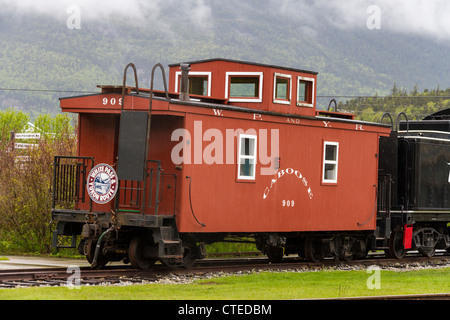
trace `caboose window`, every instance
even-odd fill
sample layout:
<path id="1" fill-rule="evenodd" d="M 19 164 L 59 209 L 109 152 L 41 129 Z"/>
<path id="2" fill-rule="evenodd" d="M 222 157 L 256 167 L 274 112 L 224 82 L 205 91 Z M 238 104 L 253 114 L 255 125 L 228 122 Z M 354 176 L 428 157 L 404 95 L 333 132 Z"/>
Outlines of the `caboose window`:
<path id="1" fill-rule="evenodd" d="M 197 76 L 195 77 L 190 77 L 189 80 L 189 92 L 190 94 L 206 96 L 208 95 L 208 77 L 205 77 Z"/>
<path id="2" fill-rule="evenodd" d="M 314 78 L 298 77 L 297 88 L 297 106 L 312 107 L 313 107 L 314 101 Z"/>
<path id="3" fill-rule="evenodd" d="M 304 81 L 299 81 L 298 88 L 298 101 L 301 102 L 307 102 L 308 94 L 308 82 Z"/>
<path id="4" fill-rule="evenodd" d="M 283 74 L 275 73 L 274 78 L 274 93 L 273 102 L 275 103 L 286 104 L 290 104 L 291 98 L 291 75 L 287 75 Z"/>
<path id="5" fill-rule="evenodd" d="M 338 155 L 339 143 L 335 142 L 330 142 L 324 141 L 323 163 L 322 182 L 325 183 L 337 183 L 338 165 Z"/>
<path id="6" fill-rule="evenodd" d="M 211 72 L 197 72 L 189 72 L 189 94 L 205 96 L 211 96 Z M 181 72 L 176 72 L 175 85 L 177 91 L 175 92 L 180 92 L 181 78 Z"/>
<path id="7" fill-rule="evenodd" d="M 247 73 L 237 72 L 226 72 L 226 81 L 225 96 L 229 101 L 240 102 L 262 102 L 262 90 L 263 76 L 262 72 L 251 72 Z"/>
<path id="8" fill-rule="evenodd" d="M 240 135 L 239 140 L 238 153 L 239 157 L 238 162 L 238 179 L 249 180 L 255 180 L 256 156 L 257 137 L 254 135 Z"/>

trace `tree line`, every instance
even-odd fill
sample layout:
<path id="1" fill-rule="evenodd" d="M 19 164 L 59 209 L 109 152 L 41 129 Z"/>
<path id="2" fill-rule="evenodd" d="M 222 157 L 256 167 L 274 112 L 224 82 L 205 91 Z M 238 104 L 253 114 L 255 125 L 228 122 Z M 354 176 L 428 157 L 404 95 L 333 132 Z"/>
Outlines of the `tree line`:
<path id="1" fill-rule="evenodd" d="M 450 88 L 444 89 L 437 88 L 435 89 L 425 89 L 420 93 L 416 85 L 410 92 L 400 88 L 394 83 L 389 95 L 383 96 L 376 96 L 359 97 L 342 102 L 339 102 L 338 107 L 340 109 L 355 113 L 357 115 L 357 119 L 372 122 L 379 122 L 384 113 L 397 114 L 403 112 L 407 115 L 409 120 L 420 120 L 428 115 L 450 107 Z"/>

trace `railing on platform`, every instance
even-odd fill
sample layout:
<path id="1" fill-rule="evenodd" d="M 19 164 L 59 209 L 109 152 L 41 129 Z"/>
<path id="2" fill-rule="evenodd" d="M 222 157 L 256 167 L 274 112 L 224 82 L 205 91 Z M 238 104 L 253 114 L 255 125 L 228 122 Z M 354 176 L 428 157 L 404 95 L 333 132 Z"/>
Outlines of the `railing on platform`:
<path id="1" fill-rule="evenodd" d="M 164 206 L 164 213 L 175 215 L 176 196 L 177 186 L 177 176 L 174 174 L 168 174 L 164 173 L 159 160 L 148 160 L 146 173 L 144 181 L 119 180 L 119 188 L 116 195 L 115 206 L 117 211 L 159 215 L 163 198 L 167 202 Z M 77 157 L 55 156 L 52 192 L 53 198 L 52 208 L 74 208 L 77 203 L 89 203 L 89 211 L 92 211 L 92 202 L 85 189 L 89 172 L 94 166 L 94 157 Z M 169 195 L 167 193 L 166 189 L 171 191 Z M 168 203 L 171 200 L 172 204 Z"/>
<path id="2" fill-rule="evenodd" d="M 164 189 L 169 188 L 169 184 L 165 188 L 164 183 L 170 181 L 167 179 L 173 179 L 173 188 L 171 184 L 170 186 L 173 190 L 173 201 L 172 214 L 175 215 L 175 204 L 176 194 L 177 176 L 174 174 L 168 174 L 164 173 L 159 160 L 148 160 L 146 176 L 145 177 L 145 181 L 141 181 L 119 180 L 119 187 L 120 193 L 118 203 L 119 211 L 134 211 L 144 213 L 146 212 L 157 215 L 159 214 L 160 205 L 163 200 L 164 194 Z"/>
<path id="3" fill-rule="evenodd" d="M 90 157 L 58 156 L 54 156 L 54 164 L 52 196 L 52 208 L 56 208 L 56 206 L 69 207 L 73 206 L 75 202 L 86 202 L 86 200 L 90 201 L 90 208 L 92 208 L 92 202 L 90 199 L 86 199 L 87 196 L 85 190 L 87 175 L 94 165 L 94 158 Z"/>

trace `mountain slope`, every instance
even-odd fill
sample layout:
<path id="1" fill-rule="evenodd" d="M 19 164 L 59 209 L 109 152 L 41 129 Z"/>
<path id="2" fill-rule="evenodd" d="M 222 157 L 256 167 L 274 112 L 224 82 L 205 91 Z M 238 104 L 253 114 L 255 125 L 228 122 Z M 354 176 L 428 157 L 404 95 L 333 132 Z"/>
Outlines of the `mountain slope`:
<path id="1" fill-rule="evenodd" d="M 409 90 L 416 84 L 420 88 L 450 87 L 450 62 L 446 58 L 450 48 L 446 44 L 421 37 L 415 37 L 384 30 L 369 30 L 364 27 L 352 29 L 338 28 L 325 20 L 301 19 L 297 15 L 282 14 L 286 8 L 279 8 L 284 2 L 246 0 L 246 1 L 229 0 L 204 2 L 202 13 L 172 1 L 160 2 L 157 10 L 145 12 L 141 19 L 125 15 L 92 19 L 88 17 L 82 19 L 81 29 L 69 30 L 66 25 L 67 14 L 55 15 L 4 10 L 0 15 L 0 88 L 49 90 L 53 92 L 40 91 L 0 90 L 0 108 L 17 107 L 35 115 L 44 112 L 56 113 L 59 109 L 58 97 L 80 94 L 78 91 L 96 91 L 96 84 L 121 84 L 123 69 L 128 62 L 136 63 L 141 87 L 149 87 L 151 67 L 159 61 L 164 65 L 184 61 L 219 57 L 245 60 L 319 71 L 318 95 L 333 96 L 387 94 L 394 83 Z M 56 92 L 52 91 L 77 91 L 73 92 Z"/>

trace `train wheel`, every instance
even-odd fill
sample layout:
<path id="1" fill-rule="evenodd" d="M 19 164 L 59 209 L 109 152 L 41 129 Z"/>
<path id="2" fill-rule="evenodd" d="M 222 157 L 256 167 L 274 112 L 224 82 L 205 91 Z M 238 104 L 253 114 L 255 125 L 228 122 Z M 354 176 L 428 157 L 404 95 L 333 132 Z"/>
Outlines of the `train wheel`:
<path id="1" fill-rule="evenodd" d="M 298 247 L 297 248 L 297 252 L 300 259 L 304 259 L 306 255 L 305 254 L 305 241 L 306 241 L 303 237 L 300 241 L 300 243 Z"/>
<path id="2" fill-rule="evenodd" d="M 284 248 L 282 247 L 272 246 L 268 245 L 266 249 L 266 253 L 270 262 L 275 263 L 279 263 L 282 261 L 284 254 Z"/>
<path id="3" fill-rule="evenodd" d="M 391 233 L 391 234 L 389 242 L 389 252 L 391 257 L 394 258 L 399 259 L 403 258 L 406 254 L 406 250 L 404 249 L 403 242 L 403 231 L 401 230 L 396 230 Z"/>
<path id="4" fill-rule="evenodd" d="M 312 238 L 308 238 L 305 243 L 305 255 L 307 260 L 313 262 L 320 262 L 323 258 L 323 253 L 322 242 L 320 238 L 314 237 Z"/>
<path id="5" fill-rule="evenodd" d="M 434 256 L 435 252 L 435 248 L 433 247 L 419 247 L 418 250 L 422 255 L 426 257 L 430 257 Z"/>
<path id="6" fill-rule="evenodd" d="M 129 258 L 131 265 L 135 268 L 141 269 L 145 270 L 148 269 L 155 264 L 156 260 L 154 257 L 154 255 L 157 249 L 155 245 L 153 244 L 153 240 L 148 237 L 144 236 L 135 236 L 132 240 L 129 247 Z"/>
<path id="7" fill-rule="evenodd" d="M 97 242 L 97 240 L 87 240 L 86 249 L 85 249 L 88 262 L 92 265 L 94 259 Z M 96 265 L 93 267 L 97 268 L 101 268 L 103 267 L 109 262 L 106 256 L 103 255 L 101 248 L 99 248 L 99 253 L 98 253 Z"/>
<path id="8" fill-rule="evenodd" d="M 352 252 L 343 252 L 339 255 L 339 259 L 343 261 L 347 261 L 348 262 L 353 260 L 355 256 L 354 255 Z"/>
<path id="9" fill-rule="evenodd" d="M 418 251 L 425 257 L 430 257 L 434 256 L 436 250 L 435 248 L 443 237 L 443 235 L 439 232 L 433 228 L 429 228 L 423 227 L 425 228 L 418 228 L 414 233 L 414 241 Z"/>

